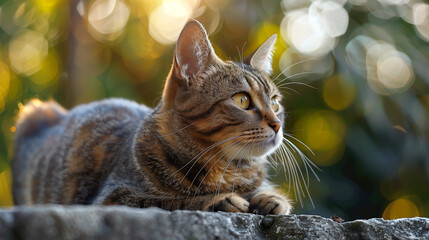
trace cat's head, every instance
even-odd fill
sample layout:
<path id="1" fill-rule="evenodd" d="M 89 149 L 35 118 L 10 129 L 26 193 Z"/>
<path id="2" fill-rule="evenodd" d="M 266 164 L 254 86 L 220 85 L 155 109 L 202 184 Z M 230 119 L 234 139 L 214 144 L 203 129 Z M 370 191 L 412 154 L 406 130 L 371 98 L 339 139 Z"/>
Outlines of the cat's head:
<path id="1" fill-rule="evenodd" d="M 170 112 L 176 123 L 182 123 L 175 126 L 170 126 L 170 131 L 176 131 L 184 127 L 186 132 L 194 141 L 203 145 L 219 144 L 215 146 L 225 149 L 227 156 L 235 158 L 266 155 L 274 151 L 280 144 L 283 138 L 284 110 L 280 103 L 282 97 L 280 92 L 270 78 L 273 46 L 276 40 L 276 35 L 271 36 L 253 53 L 241 62 L 223 61 L 217 57 L 202 25 L 197 20 L 191 20 L 184 27 L 177 42 L 172 70 L 168 78 L 164 89 L 161 110 Z"/>

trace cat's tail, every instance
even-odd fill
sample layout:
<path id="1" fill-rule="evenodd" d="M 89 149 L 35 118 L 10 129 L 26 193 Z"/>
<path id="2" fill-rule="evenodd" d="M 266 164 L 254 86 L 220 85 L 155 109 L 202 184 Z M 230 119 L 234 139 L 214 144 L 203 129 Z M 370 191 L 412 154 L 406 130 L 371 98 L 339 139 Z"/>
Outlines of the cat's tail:
<path id="1" fill-rule="evenodd" d="M 57 124 L 64 117 L 67 112 L 66 110 L 54 101 L 52 100 L 45 102 L 43 102 L 38 99 L 33 99 L 20 109 L 16 126 L 16 135 L 22 137 L 34 135 L 45 129 Z"/>
<path id="2" fill-rule="evenodd" d="M 53 101 L 42 102 L 38 99 L 34 99 L 20 108 L 16 124 L 14 154 L 14 159 L 12 163 L 13 188 L 12 188 L 14 203 L 19 205 L 24 204 L 33 204 L 32 192 L 34 179 L 40 179 L 34 175 L 39 172 L 39 170 L 37 165 L 43 157 L 37 155 L 37 151 L 42 151 L 42 147 L 47 138 L 51 137 L 45 133 L 53 127 L 59 124 L 65 118 L 66 110 Z"/>

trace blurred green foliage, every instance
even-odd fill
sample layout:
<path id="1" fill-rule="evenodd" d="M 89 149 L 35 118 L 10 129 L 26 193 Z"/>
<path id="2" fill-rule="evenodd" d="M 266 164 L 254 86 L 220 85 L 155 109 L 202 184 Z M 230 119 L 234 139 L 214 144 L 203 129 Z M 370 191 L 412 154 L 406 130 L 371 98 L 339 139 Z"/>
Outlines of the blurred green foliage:
<path id="1" fill-rule="evenodd" d="M 323 170 L 319 172 L 320 182 L 310 175 L 309 188 L 315 207 L 314 209 L 308 197 L 304 198 L 303 207 L 296 203 L 296 213 L 319 214 L 325 216 L 337 215 L 345 219 L 380 217 L 391 219 L 400 217 L 429 216 L 429 117 L 429 5 L 419 0 L 336 0 L 328 1 L 292 0 L 275 1 L 253 0 L 155 0 L 151 1 L 131 0 L 13 0 L 0 2 L 0 206 L 12 206 L 10 191 L 10 166 L 13 156 L 14 123 L 20 106 L 33 98 L 45 100 L 53 98 L 66 107 L 110 97 L 124 97 L 153 107 L 158 101 L 172 61 L 175 40 L 187 19 L 196 18 L 206 26 L 217 53 L 222 59 L 240 61 L 273 33 L 279 34 L 274 59 L 274 76 L 285 96 L 284 104 L 288 112 L 285 130 L 302 141 L 314 151 L 314 156 L 295 140 L 295 143 Z M 272 171 L 274 180 L 294 198 L 296 187 L 285 181 L 287 177 L 280 166 Z"/>

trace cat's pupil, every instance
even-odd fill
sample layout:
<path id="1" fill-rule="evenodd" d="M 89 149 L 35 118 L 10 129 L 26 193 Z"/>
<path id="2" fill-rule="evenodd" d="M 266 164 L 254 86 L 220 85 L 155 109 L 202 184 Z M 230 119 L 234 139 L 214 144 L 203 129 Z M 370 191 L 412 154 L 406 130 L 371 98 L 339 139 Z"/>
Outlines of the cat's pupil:
<path id="1" fill-rule="evenodd" d="M 250 97 L 247 93 L 241 92 L 243 93 L 238 93 L 233 96 L 232 98 L 235 103 L 241 108 L 247 110 L 250 106 Z"/>

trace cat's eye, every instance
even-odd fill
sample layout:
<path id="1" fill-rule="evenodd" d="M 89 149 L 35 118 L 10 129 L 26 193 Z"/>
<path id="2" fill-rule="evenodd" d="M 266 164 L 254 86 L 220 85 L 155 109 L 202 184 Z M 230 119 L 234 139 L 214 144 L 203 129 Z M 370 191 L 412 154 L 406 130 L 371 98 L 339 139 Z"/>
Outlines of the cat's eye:
<path id="1" fill-rule="evenodd" d="M 238 93 L 232 96 L 232 98 L 237 105 L 241 108 L 246 110 L 249 109 L 250 105 L 250 97 L 247 93 L 241 92 L 242 93 Z"/>
<path id="2" fill-rule="evenodd" d="M 271 100 L 271 107 L 274 112 L 275 112 L 279 111 L 280 107 L 280 105 L 278 97 L 273 97 Z"/>

